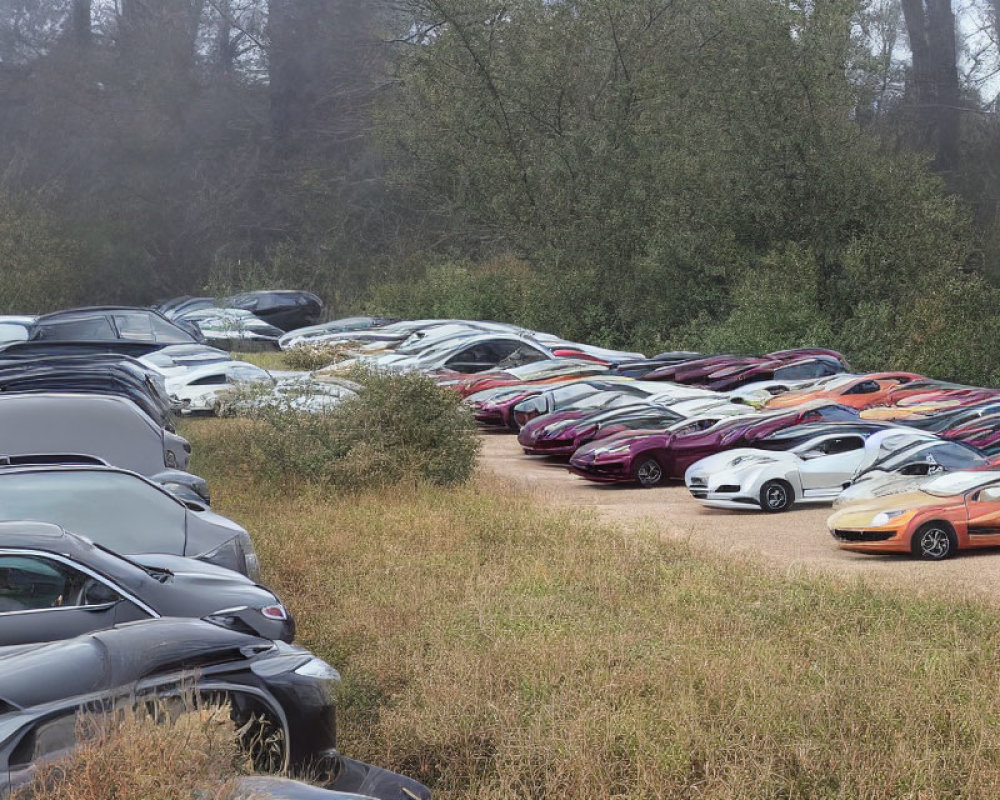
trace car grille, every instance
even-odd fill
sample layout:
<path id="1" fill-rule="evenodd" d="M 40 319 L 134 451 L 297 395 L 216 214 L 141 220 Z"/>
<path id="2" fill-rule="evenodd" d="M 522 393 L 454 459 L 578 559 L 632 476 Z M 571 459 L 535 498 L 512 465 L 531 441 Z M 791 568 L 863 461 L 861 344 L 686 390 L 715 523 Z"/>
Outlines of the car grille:
<path id="1" fill-rule="evenodd" d="M 740 490 L 740 486 L 736 485 L 720 485 L 716 491 L 720 493 L 738 493 Z"/>
<path id="2" fill-rule="evenodd" d="M 871 542 L 884 541 L 891 538 L 895 535 L 895 531 L 863 531 L 841 530 L 834 530 L 833 537 L 839 541 L 850 542 Z"/>

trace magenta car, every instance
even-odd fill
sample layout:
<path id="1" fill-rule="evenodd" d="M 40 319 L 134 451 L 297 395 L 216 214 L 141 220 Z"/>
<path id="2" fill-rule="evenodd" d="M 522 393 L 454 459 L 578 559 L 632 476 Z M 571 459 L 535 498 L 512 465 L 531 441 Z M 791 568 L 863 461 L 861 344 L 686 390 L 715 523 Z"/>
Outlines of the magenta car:
<path id="1" fill-rule="evenodd" d="M 696 461 L 723 450 L 746 446 L 771 433 L 800 423 L 854 421 L 859 417 L 856 410 L 832 403 L 818 402 L 814 404 L 782 412 L 765 412 L 721 419 L 710 414 L 682 421 L 664 431 L 629 431 L 586 444 L 574 453 L 570 460 L 570 471 L 589 480 L 605 483 L 637 483 L 644 487 L 658 486 L 669 478 L 682 479 L 687 468 Z"/>
<path id="2" fill-rule="evenodd" d="M 588 442 L 607 437 L 627 430 L 665 428 L 683 419 L 681 415 L 663 406 L 646 403 L 596 411 L 571 411 L 547 415 L 533 420 L 520 430 L 518 440 L 527 455 L 570 456 L 580 447 Z"/>
<path id="3" fill-rule="evenodd" d="M 604 381 L 599 378 L 554 385 L 550 384 L 528 385 L 506 389 L 480 401 L 472 401 L 474 417 L 480 424 L 505 427 L 517 431 L 529 419 L 538 414 L 569 406 L 575 409 L 590 411 L 624 405 L 630 405 L 649 396 L 652 391 L 638 383 L 619 381 Z"/>
<path id="4" fill-rule="evenodd" d="M 802 348 L 794 350 L 780 351 L 759 357 L 725 355 L 709 357 L 659 369 L 647 374 L 645 380 L 666 380 L 691 385 L 701 385 L 721 391 L 732 389 L 752 381 L 817 378 L 839 373 L 849 369 L 845 358 L 836 351 L 820 348 Z"/>

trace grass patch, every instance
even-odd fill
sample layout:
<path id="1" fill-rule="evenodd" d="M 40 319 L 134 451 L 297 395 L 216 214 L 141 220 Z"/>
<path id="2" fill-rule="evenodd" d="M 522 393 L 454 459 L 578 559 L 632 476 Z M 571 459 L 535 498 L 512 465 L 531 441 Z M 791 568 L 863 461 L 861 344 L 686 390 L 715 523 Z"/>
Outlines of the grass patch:
<path id="1" fill-rule="evenodd" d="M 282 595 L 300 622 L 300 641 L 343 670 L 342 726 L 342 750 L 430 783 L 438 798 L 556 798 L 635 797 L 790 798 L 988 797 L 1000 794 L 1000 618 L 993 610 L 968 602 L 916 598 L 822 577 L 783 578 L 748 562 L 708 557 L 639 531 L 620 531 L 580 514 L 543 509 L 529 497 L 484 474 L 465 487 L 445 489 L 419 484 L 346 495 L 305 486 L 300 492 L 259 482 L 231 468 L 231 455 L 217 445 L 228 420 L 197 420 L 184 426 L 196 454 L 194 468 L 211 481 L 217 509 L 249 527 L 262 557 L 265 581 Z"/>
<path id="2" fill-rule="evenodd" d="M 230 720 L 229 707 L 216 705 L 171 714 L 166 708 L 119 709 L 113 713 L 102 715 L 80 714 L 76 720 L 76 735 L 79 745 L 66 757 L 42 763 L 34 774 L 31 782 L 13 794 L 12 800 L 106 800 L 113 798 L 141 800 L 248 800 L 246 793 L 239 790 L 237 780 L 247 766 L 237 747 L 236 731 Z"/>

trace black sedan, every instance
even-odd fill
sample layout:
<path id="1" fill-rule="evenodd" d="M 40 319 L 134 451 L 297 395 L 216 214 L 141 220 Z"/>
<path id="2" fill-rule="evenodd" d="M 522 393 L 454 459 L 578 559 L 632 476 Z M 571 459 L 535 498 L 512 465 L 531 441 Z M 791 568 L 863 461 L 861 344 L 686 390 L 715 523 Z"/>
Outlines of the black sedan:
<path id="1" fill-rule="evenodd" d="M 126 558 L 52 524 L 36 522 L 0 522 L 0 645 L 11 645 L 60 640 L 123 623 L 165 616 L 202 618 L 223 627 L 269 639 L 293 641 L 295 630 L 293 619 L 273 593 L 234 571 L 184 557 L 164 555 L 143 555 Z"/>
<path id="2" fill-rule="evenodd" d="M 275 643 L 196 620 L 164 619 L 135 623 L 57 643 L 0 648 L 0 797 L 30 783 L 38 765 L 72 753 L 78 733 L 77 718 L 80 713 L 96 714 L 157 699 L 183 713 L 186 701 L 214 701 L 227 704 L 258 771 L 324 775 L 326 789 L 356 791 L 379 800 L 430 800 L 428 789 L 412 779 L 343 757 L 336 751 L 335 694 L 340 674 L 306 650 L 280 642 Z"/>

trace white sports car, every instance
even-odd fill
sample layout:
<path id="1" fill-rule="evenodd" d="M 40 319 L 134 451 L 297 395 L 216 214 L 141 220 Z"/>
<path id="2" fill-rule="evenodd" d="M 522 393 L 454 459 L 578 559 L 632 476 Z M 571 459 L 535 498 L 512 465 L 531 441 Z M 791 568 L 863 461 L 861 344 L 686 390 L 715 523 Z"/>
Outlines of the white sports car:
<path id="1" fill-rule="evenodd" d="M 830 503 L 840 494 L 843 484 L 851 479 L 863 457 L 865 440 L 872 431 L 848 425 L 837 429 L 833 426 L 823 426 L 826 431 L 788 442 L 793 445 L 786 450 L 739 448 L 715 454 L 693 464 L 685 473 L 685 482 L 692 495 L 705 506 L 734 509 L 759 509 L 770 512 L 785 511 L 796 503 Z"/>

